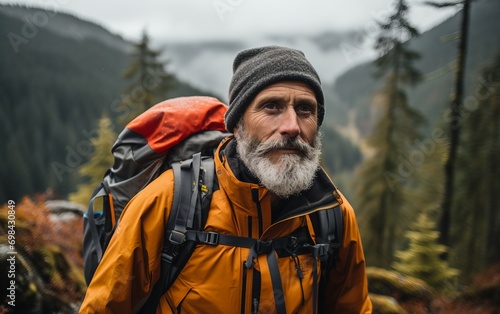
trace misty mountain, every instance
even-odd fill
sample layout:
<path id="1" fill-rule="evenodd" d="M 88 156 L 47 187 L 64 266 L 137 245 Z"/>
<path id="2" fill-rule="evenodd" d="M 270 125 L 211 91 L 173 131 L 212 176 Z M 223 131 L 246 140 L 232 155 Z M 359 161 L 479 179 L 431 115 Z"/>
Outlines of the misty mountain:
<path id="1" fill-rule="evenodd" d="M 409 47 L 420 54 L 421 58 L 415 64 L 424 76 L 424 80 L 414 88 L 409 88 L 407 92 L 410 104 L 420 109 L 429 121 L 429 128 L 435 127 L 445 122 L 444 110 L 449 107 L 455 81 L 455 63 L 458 43 L 457 38 L 461 16 L 460 12 L 449 19 L 418 37 L 408 42 Z M 337 105 L 345 110 L 340 110 L 341 114 L 328 116 L 338 125 L 342 125 L 359 133 L 362 137 L 368 134 L 376 121 L 378 111 L 374 103 L 374 94 L 382 85 L 383 81 L 372 76 L 376 70 L 375 66 L 370 62 L 366 62 L 351 69 L 339 76 L 333 85 L 331 90 L 337 97 Z M 464 102 L 471 101 L 478 97 L 475 92 L 478 86 L 488 78 L 483 78 L 478 75 L 482 69 L 489 66 L 496 54 L 500 53 L 500 36 L 497 31 L 500 27 L 500 1 L 494 0 L 472 1 L 469 32 L 469 40 L 467 51 L 465 89 Z"/>
<path id="2" fill-rule="evenodd" d="M 81 42 L 87 40 L 94 40 L 111 48 L 126 52 L 130 52 L 133 46 L 119 35 L 114 34 L 97 24 L 84 20 L 73 15 L 52 10 L 22 6 L 0 6 L 0 12 L 5 15 L 22 21 L 24 23 L 17 29 L 10 29 L 8 33 L 15 33 L 29 38 L 31 33 L 36 33 L 38 29 L 42 28 L 57 35 Z"/>
<path id="3" fill-rule="evenodd" d="M 324 83 L 332 84 L 336 77 L 364 58 L 371 49 L 360 51 L 353 60 L 347 61 L 343 51 L 340 45 L 350 42 L 355 33 L 354 31 L 338 32 L 327 31 L 317 34 L 295 34 L 291 35 L 281 34 L 269 35 L 261 37 L 247 37 L 239 39 L 202 40 L 194 41 L 172 41 L 162 38 L 155 39 L 156 45 L 165 49 L 165 59 L 171 60 L 170 67 L 180 78 L 206 90 L 210 90 L 227 100 L 227 93 L 232 73 L 232 63 L 237 53 L 244 49 L 266 45 L 280 45 L 292 47 L 302 50 L 317 70 Z"/>

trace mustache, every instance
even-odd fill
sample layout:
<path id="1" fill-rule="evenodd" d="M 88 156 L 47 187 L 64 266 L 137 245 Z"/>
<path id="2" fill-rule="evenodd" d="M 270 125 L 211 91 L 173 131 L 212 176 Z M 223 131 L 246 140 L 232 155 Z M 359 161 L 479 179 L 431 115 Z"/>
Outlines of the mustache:
<path id="1" fill-rule="evenodd" d="M 266 142 L 258 144 L 254 151 L 255 155 L 262 156 L 272 151 L 285 149 L 288 150 L 294 150 L 298 152 L 302 156 L 307 157 L 310 153 L 311 149 L 315 147 L 307 143 L 299 138 L 289 138 L 285 139 L 280 139 L 270 140 Z"/>

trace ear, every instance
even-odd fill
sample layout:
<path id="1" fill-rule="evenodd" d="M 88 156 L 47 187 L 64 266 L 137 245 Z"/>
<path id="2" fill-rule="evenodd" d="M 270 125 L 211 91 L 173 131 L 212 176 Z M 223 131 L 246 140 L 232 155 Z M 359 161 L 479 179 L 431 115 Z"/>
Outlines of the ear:
<path id="1" fill-rule="evenodd" d="M 240 134 L 239 133 L 239 127 L 237 126 L 236 125 L 233 129 L 233 134 L 235 138 L 239 138 Z"/>

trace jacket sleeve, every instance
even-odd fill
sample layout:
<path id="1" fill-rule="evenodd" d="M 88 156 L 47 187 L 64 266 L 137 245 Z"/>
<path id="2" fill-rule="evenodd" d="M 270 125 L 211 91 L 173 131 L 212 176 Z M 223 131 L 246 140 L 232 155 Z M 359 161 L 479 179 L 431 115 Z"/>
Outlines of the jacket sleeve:
<path id="1" fill-rule="evenodd" d="M 137 312 L 148 296 L 154 284 L 158 280 L 160 272 L 159 268 L 166 218 L 172 202 L 172 193 L 164 192 L 172 189 L 172 173 L 168 170 L 134 197 L 125 208 L 121 216 L 120 221 L 89 286 L 80 309 L 80 313 L 130 313 Z"/>
<path id="2" fill-rule="evenodd" d="M 334 267 L 330 272 L 328 281 L 323 298 L 324 302 L 324 313 L 341 313 L 345 314 L 352 313 L 372 313 L 372 305 L 368 295 L 368 284 L 366 274 L 366 270 L 365 259 L 358 227 L 354 211 L 350 204 L 346 200 L 342 195 L 343 202 L 343 220 L 344 224 L 343 239 L 343 243 L 339 251 L 339 259 Z"/>

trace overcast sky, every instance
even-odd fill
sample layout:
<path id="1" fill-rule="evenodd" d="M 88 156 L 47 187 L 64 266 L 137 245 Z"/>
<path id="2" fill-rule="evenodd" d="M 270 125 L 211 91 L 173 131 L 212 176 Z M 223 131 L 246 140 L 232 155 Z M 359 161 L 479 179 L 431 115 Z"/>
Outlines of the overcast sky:
<path id="1" fill-rule="evenodd" d="M 153 40 L 156 36 L 173 40 L 187 40 L 257 36 L 261 34 L 307 34 L 327 30 L 333 31 L 356 30 L 369 33 L 374 20 L 387 16 L 394 0 L 242 0 L 104 0 L 26 0 L 16 1 L 0 0 L 0 3 L 13 3 L 40 6 L 71 13 L 81 18 L 96 22 L 111 31 L 132 40 L 137 40 L 145 28 Z M 422 5 L 423 0 L 407 0 L 411 6 L 410 19 L 422 31 L 429 29 L 454 13 L 453 9 L 439 10 Z"/>

